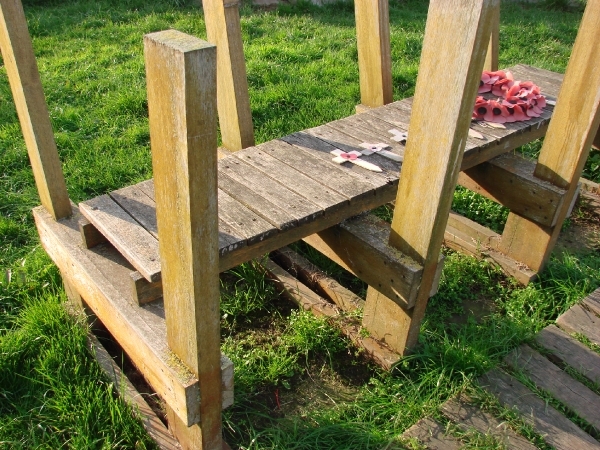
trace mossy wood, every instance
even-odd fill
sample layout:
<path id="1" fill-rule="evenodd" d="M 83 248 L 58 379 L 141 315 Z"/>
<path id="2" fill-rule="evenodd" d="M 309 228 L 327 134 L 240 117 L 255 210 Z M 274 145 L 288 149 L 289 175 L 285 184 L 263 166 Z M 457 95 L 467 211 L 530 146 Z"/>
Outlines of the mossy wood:
<path id="1" fill-rule="evenodd" d="M 219 302 L 220 298 L 217 187 L 217 125 L 216 121 L 217 57 L 214 45 L 174 30 L 145 35 L 144 46 L 148 91 L 149 121 L 155 189 L 157 226 L 159 230 L 164 305 L 169 346 L 198 379 L 200 400 L 197 425 L 179 416 L 190 429 L 192 447 L 206 449 L 222 449 L 221 403 L 220 326 Z"/>
<path id="2" fill-rule="evenodd" d="M 13 96 L 23 133 L 41 202 L 55 219 L 60 219 L 71 215 L 71 206 L 55 142 L 45 99 L 23 8 L 20 0 L 1 0 L 0 5 L 0 45 Z"/>

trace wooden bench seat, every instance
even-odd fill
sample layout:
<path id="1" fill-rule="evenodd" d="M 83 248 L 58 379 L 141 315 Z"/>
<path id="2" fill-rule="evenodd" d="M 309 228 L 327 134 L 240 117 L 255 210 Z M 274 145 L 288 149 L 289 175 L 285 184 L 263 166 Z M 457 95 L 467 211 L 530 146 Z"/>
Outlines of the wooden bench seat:
<path id="1" fill-rule="evenodd" d="M 382 173 L 372 172 L 350 163 L 339 165 L 332 162 L 331 150 L 340 149 L 344 151 L 361 150 L 360 143 L 387 143 L 395 154 L 403 156 L 405 146 L 391 139 L 390 129 L 408 130 L 412 99 L 405 99 L 346 118 L 239 151 L 220 160 L 218 179 L 220 270 L 223 271 L 312 234 L 321 231 L 355 215 L 394 200 L 402 164 L 375 154 L 361 158 L 381 167 Z M 81 203 L 80 211 L 150 283 L 161 279 L 153 181 L 149 180 Z M 544 135 L 547 128 L 553 107 L 549 105 L 541 117 L 524 122 L 508 123 L 504 129 L 484 127 L 479 124 L 471 125 L 486 139 L 468 138 L 461 168 L 466 170 Z M 562 75 L 524 65 L 509 68 L 517 79 L 534 81 L 550 99 L 558 95 Z"/>

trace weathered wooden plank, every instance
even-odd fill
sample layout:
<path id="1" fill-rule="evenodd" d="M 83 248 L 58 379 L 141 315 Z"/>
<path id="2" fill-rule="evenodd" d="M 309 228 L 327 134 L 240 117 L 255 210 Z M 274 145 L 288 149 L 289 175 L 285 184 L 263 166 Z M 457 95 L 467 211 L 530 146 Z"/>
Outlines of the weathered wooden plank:
<path id="1" fill-rule="evenodd" d="M 89 249 L 99 244 L 107 242 L 106 237 L 90 222 L 86 219 L 82 218 L 79 223 L 79 227 L 82 240 L 84 247 Z"/>
<path id="2" fill-rule="evenodd" d="M 526 345 L 522 345 L 504 357 L 504 362 L 517 371 L 521 371 L 529 377 L 537 387 L 546 391 L 553 397 L 561 402 L 590 424 L 597 433 L 600 429 L 600 397 L 583 384 L 571 377 L 543 356 Z"/>
<path id="3" fill-rule="evenodd" d="M 25 15 L 21 1 L 17 0 L 3 0 L 0 4 L 0 45 L 16 108 L 21 125 L 41 203 L 57 219 L 71 215 L 71 206 L 56 146 L 46 103 Z"/>
<path id="4" fill-rule="evenodd" d="M 594 439 L 541 399 L 514 378 L 499 370 L 495 369 L 480 378 L 479 382 L 485 390 L 497 397 L 504 406 L 515 409 L 521 414 L 523 419 L 533 427 L 537 433 L 541 435 L 546 442 L 558 450 L 572 450 L 595 449 L 600 448 L 600 444 Z"/>
<path id="5" fill-rule="evenodd" d="M 483 250 L 496 248 L 500 237 L 499 234 L 453 211 L 450 211 L 448 221 L 448 225 L 465 234 Z"/>
<path id="6" fill-rule="evenodd" d="M 129 294 L 132 266 L 118 251 L 108 244 L 102 244 L 88 250 L 81 247 L 78 220 L 82 217 L 77 207 L 73 207 L 73 217 L 57 222 L 43 207 L 37 207 L 33 212 L 42 245 L 57 266 L 78 292 L 85 292 L 85 302 L 105 325 L 157 393 L 183 417 L 192 422 L 198 420 L 199 400 L 198 380 L 189 373 L 168 348 L 164 316 L 155 312 L 159 301 L 140 307 L 132 304 Z M 221 362 L 223 381 L 223 408 L 230 406 L 233 389 L 233 365 L 224 355 Z"/>
<path id="7" fill-rule="evenodd" d="M 145 429 L 161 450 L 175 450 L 180 449 L 179 443 L 168 430 L 152 409 L 122 371 L 99 341 L 93 334 L 88 334 L 88 345 L 100 367 L 113 384 L 115 393 L 119 395 L 125 402 L 131 406 L 135 414 L 141 421 Z"/>
<path id="8" fill-rule="evenodd" d="M 155 282 L 161 280 L 161 267 L 159 255 L 158 240 L 107 195 L 103 195 L 84 202 L 79 205 L 82 214 L 117 248 L 148 281 Z"/>
<path id="9" fill-rule="evenodd" d="M 593 312 L 598 316 L 600 316 L 600 289 L 598 289 L 592 293 L 587 297 L 583 301 L 584 306 L 588 309 Z"/>
<path id="10" fill-rule="evenodd" d="M 557 318 L 556 323 L 560 328 L 571 334 L 574 333 L 578 333 L 582 334 L 595 344 L 600 346 L 600 319 L 593 313 L 584 308 L 580 304 L 576 304 L 563 314 Z"/>
<path id="11" fill-rule="evenodd" d="M 330 277 L 309 261 L 288 247 L 284 247 L 271 253 L 271 258 L 293 275 L 316 292 L 327 298 L 333 302 L 341 309 L 348 312 L 356 311 L 364 306 L 364 300 L 338 283 L 337 281 Z"/>
<path id="12" fill-rule="evenodd" d="M 449 400 L 442 405 L 441 411 L 444 416 L 455 423 L 460 428 L 466 432 L 473 429 L 485 435 L 490 435 L 500 442 L 507 448 L 517 450 L 534 450 L 537 448 L 526 439 L 513 431 L 505 422 L 501 422 L 490 414 L 470 404 L 468 398 L 461 394 L 458 398 L 454 398 Z"/>
<path id="13" fill-rule="evenodd" d="M 222 422 L 220 402 L 222 396 L 220 356 L 220 332 L 219 231 L 217 191 L 217 51 L 214 45 L 174 30 L 148 34 L 144 38 L 144 50 L 148 91 L 149 124 L 155 187 L 156 215 L 160 238 L 160 257 L 162 264 L 163 296 L 169 346 L 186 367 L 198 378 L 200 393 L 199 421 L 191 423 L 184 417 L 178 416 L 188 427 L 184 434 L 195 448 L 222 450 Z"/>
<path id="14" fill-rule="evenodd" d="M 139 188 L 139 185 L 132 185 L 109 193 L 109 196 L 118 204 L 153 236 L 158 240 L 158 233 L 156 215 L 156 204 L 153 197 L 149 197 L 144 191 Z M 152 192 L 154 191 L 153 180 L 147 180 L 152 182 Z"/>
<path id="15" fill-rule="evenodd" d="M 208 41 L 216 45 L 219 50 L 217 54 L 217 100 L 218 114 L 223 146 L 228 149 L 234 151 L 254 145 L 254 137 L 246 70 L 241 32 L 240 16 L 238 9 L 240 2 L 236 0 L 203 0 L 202 5 L 204 12 Z"/>
<path id="16" fill-rule="evenodd" d="M 404 309 L 411 309 L 414 305 L 417 290 L 422 273 L 422 267 L 413 260 L 389 245 L 390 225 L 372 215 L 363 215 L 313 235 L 307 236 L 304 241 L 352 273 L 390 298 Z"/>
<path id="17" fill-rule="evenodd" d="M 371 337 L 361 335 L 361 328 L 359 324 L 344 316 L 340 315 L 339 310 L 336 306 L 328 302 L 291 275 L 285 270 L 272 261 L 268 259 L 263 263 L 263 267 L 267 272 L 270 278 L 281 290 L 286 297 L 304 310 L 310 311 L 318 317 L 329 317 L 335 326 L 358 347 L 365 351 L 365 355 L 383 368 L 389 370 L 399 361 L 400 357 L 385 345 Z"/>
<path id="18" fill-rule="evenodd" d="M 501 248 L 503 252 L 520 261 L 536 271 L 541 270 L 547 261 L 558 238 L 562 224 L 568 213 L 571 202 L 577 191 L 577 185 L 587 158 L 596 132 L 600 123 L 600 54 L 592 43 L 600 42 L 600 1 L 596 0 L 587 4 L 567 68 L 550 125 L 540 153 L 534 175 L 559 187 L 568 190 L 554 227 L 547 227 L 515 214 L 510 214 L 504 229 Z"/>
<path id="19" fill-rule="evenodd" d="M 430 418 L 423 418 L 403 433 L 402 437 L 406 439 L 416 439 L 429 450 L 457 450 L 462 447 L 462 443 L 453 437 L 446 434 L 443 426 L 438 422 Z"/>
<path id="20" fill-rule="evenodd" d="M 458 179 L 459 184 L 505 206 L 515 213 L 547 226 L 556 226 L 557 215 L 563 203 L 566 191 L 538 178 L 533 175 L 536 163 L 515 154 L 503 154 L 485 163 L 480 164 L 461 173 Z"/>
<path id="21" fill-rule="evenodd" d="M 276 179 L 294 181 L 286 184 L 287 188 L 318 206 L 326 213 L 336 209 L 343 208 L 347 202 L 347 198 L 339 194 L 333 190 L 305 175 L 301 172 L 277 159 L 270 155 L 268 149 L 277 144 L 268 143 L 236 153 L 235 157 L 241 160 L 258 171 L 264 176 Z"/>
<path id="22" fill-rule="evenodd" d="M 389 6 L 387 1 L 383 0 L 372 2 L 365 0 L 357 0 L 355 4 L 356 34 L 358 54 L 359 76 L 361 99 L 361 105 L 372 107 L 380 106 L 392 101 L 393 88 L 392 84 L 389 15 Z"/>
<path id="23" fill-rule="evenodd" d="M 414 306 L 409 312 L 399 307 L 394 311 L 389 299 L 377 288 L 370 287 L 371 293 L 367 293 L 364 324 L 375 337 L 393 336 L 393 341 L 384 341 L 401 354 L 417 343 L 420 326 L 428 301 L 439 274 L 439 256 L 451 204 L 452 195 L 455 188 L 467 139 L 477 88 L 480 78 L 491 28 L 492 10 L 500 0 L 457 1 L 432 0 L 429 5 L 428 17 L 409 129 L 409 136 L 399 184 L 390 236 L 390 245 L 424 266 Z M 445 92 L 445 101 L 431 115 L 431 105 L 439 103 L 438 92 Z M 456 28 L 462 30 L 459 36 L 452 32 Z"/>
<path id="24" fill-rule="evenodd" d="M 130 287 L 130 294 L 132 302 L 137 305 L 141 305 L 158 299 L 162 297 L 162 281 L 154 282 L 148 282 L 138 271 L 134 271 L 130 273 L 131 282 Z"/>
<path id="25" fill-rule="evenodd" d="M 219 167 L 219 176 L 225 175 L 231 179 L 246 187 L 247 190 L 251 192 L 253 196 L 258 196 L 263 198 L 292 215 L 298 224 L 315 220 L 318 217 L 323 215 L 323 209 L 289 189 L 281 183 L 263 175 L 241 160 L 232 156 L 221 159 L 218 163 Z M 231 192 L 227 192 L 234 198 L 239 198 Z M 249 203 L 248 206 L 252 209 L 253 209 Z"/>
<path id="26" fill-rule="evenodd" d="M 549 359 L 561 365 L 567 365 L 578 372 L 593 383 L 600 384 L 600 355 L 590 349 L 565 333 L 554 325 L 550 325 L 536 335 L 536 342 L 550 352 Z"/>

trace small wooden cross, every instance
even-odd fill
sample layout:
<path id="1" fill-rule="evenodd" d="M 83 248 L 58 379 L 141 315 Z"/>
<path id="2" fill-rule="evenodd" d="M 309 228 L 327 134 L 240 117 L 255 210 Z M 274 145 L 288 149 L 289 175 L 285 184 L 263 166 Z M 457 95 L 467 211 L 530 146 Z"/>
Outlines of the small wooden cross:
<path id="1" fill-rule="evenodd" d="M 382 172 L 382 169 L 376 165 L 360 159 L 359 157 L 362 156 L 362 153 L 357 151 L 345 152 L 341 150 L 334 150 L 329 153 L 335 156 L 332 161 L 338 164 L 341 164 L 348 161 L 354 164 L 364 168 L 371 171 L 378 172 Z"/>
<path id="2" fill-rule="evenodd" d="M 408 133 L 406 132 L 402 132 L 396 129 L 390 129 L 388 132 L 395 135 L 391 137 L 391 139 L 404 145 L 405 145 L 408 138 Z"/>
<path id="3" fill-rule="evenodd" d="M 397 162 L 402 162 L 402 157 L 396 154 L 385 149 L 391 147 L 384 143 L 373 144 L 367 143 L 363 143 L 359 145 L 366 149 L 361 152 L 363 156 L 367 156 L 372 154 L 377 153 L 387 158 Z"/>

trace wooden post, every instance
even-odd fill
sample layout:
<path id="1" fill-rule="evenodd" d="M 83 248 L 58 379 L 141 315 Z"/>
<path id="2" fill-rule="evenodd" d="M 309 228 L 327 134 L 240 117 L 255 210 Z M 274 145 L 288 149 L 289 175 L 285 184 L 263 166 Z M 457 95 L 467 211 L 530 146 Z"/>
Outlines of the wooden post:
<path id="1" fill-rule="evenodd" d="M 492 26 L 488 48 L 484 65 L 484 70 L 491 71 L 497 71 L 499 67 L 499 41 L 500 7 L 499 3 L 493 10 L 492 22 Z"/>
<path id="2" fill-rule="evenodd" d="M 186 418 L 180 418 L 188 428 L 175 427 L 187 433 L 182 441 L 189 442 L 190 448 L 207 449 L 221 449 L 221 395 L 218 232 L 217 175 L 216 46 L 174 30 L 147 34 L 144 39 L 148 92 L 149 118 L 157 217 L 168 344 L 175 354 L 199 378 L 200 396 L 199 424 L 190 426 Z"/>
<path id="3" fill-rule="evenodd" d="M 217 46 L 217 97 L 219 121 L 223 147 L 233 152 L 254 145 L 254 137 L 243 48 L 239 11 L 239 0 L 203 0 L 203 6 L 208 40 Z"/>
<path id="4" fill-rule="evenodd" d="M 70 216 L 72 211 L 50 121 L 47 107 L 23 8 L 20 0 L 0 0 L 0 45 L 20 122 L 32 167 L 35 180 L 42 204 L 56 220 Z"/>
<path id="5" fill-rule="evenodd" d="M 361 105 L 357 106 L 357 112 L 364 107 L 377 107 L 391 102 L 393 92 L 392 85 L 390 39 L 389 16 L 389 7 L 388 0 L 355 0 L 355 9 L 358 57 L 361 98 Z"/>
<path id="6" fill-rule="evenodd" d="M 596 150 L 600 150 L 600 127 L 596 132 L 595 137 L 593 142 L 593 146 Z"/>
<path id="7" fill-rule="evenodd" d="M 568 191 L 558 215 L 557 223 L 554 227 L 543 226 L 515 214 L 510 214 L 502 236 L 500 250 L 512 258 L 525 264 L 535 271 L 542 270 L 555 244 L 577 189 L 577 185 L 600 121 L 600 0 L 589 0 L 587 4 L 559 94 L 557 102 L 537 164 L 533 175 Z"/>
<path id="8" fill-rule="evenodd" d="M 411 310 L 404 310 L 372 288 L 367 293 L 363 324 L 376 337 L 382 339 L 401 354 L 417 343 L 420 325 L 435 279 L 439 255 L 461 164 L 477 90 L 490 34 L 493 9 L 499 4 L 499 0 L 432 0 L 430 4 L 409 129 L 409 134 L 391 229 L 390 244 L 423 265 L 423 274 L 418 290 L 416 304 Z M 439 105 L 433 112 L 430 106 L 434 104 Z"/>

